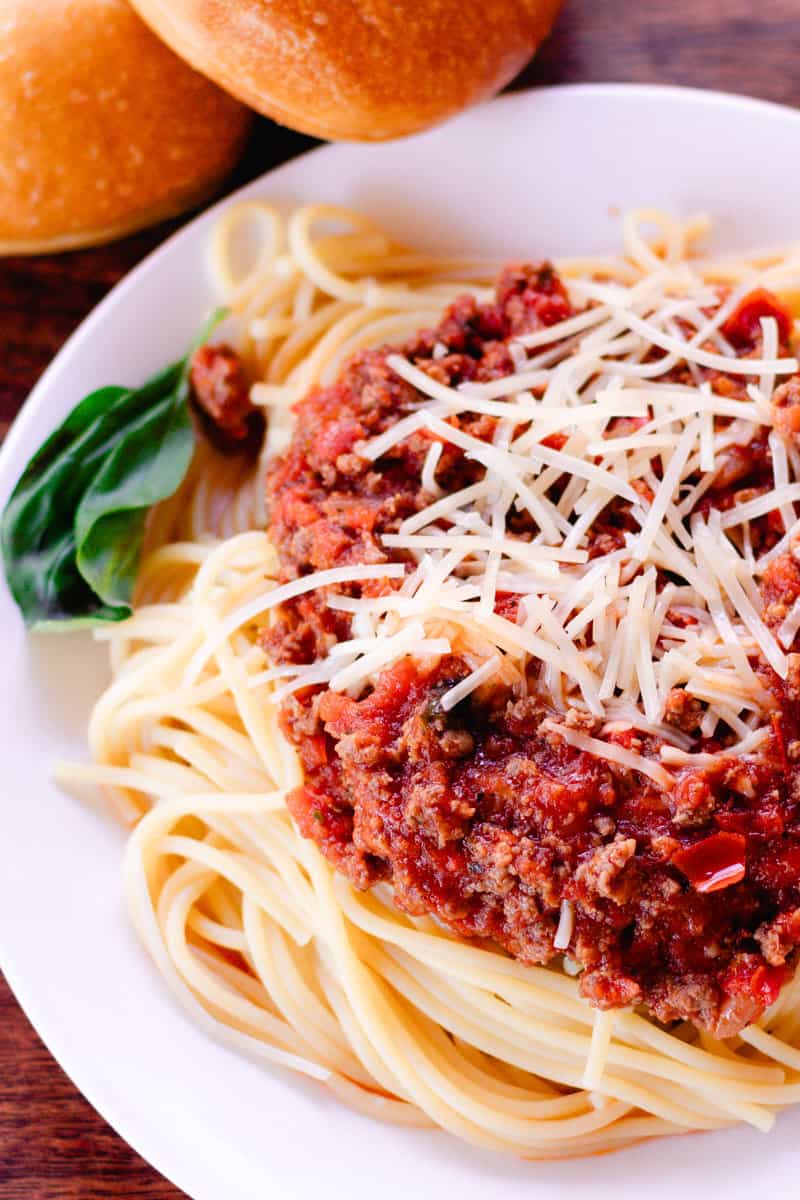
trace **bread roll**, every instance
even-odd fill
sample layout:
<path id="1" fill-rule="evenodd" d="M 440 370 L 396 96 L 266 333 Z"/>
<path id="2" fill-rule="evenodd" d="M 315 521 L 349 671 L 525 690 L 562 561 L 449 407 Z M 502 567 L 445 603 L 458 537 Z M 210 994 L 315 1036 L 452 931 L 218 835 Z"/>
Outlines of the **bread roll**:
<path id="1" fill-rule="evenodd" d="M 437 122 L 498 90 L 522 68 L 548 31 L 561 0 L 133 0 L 139 13 L 163 39 L 191 64 L 257 110 L 301 131 L 326 138 L 377 140 L 408 134 Z"/>
<path id="2" fill-rule="evenodd" d="M 235 164 L 251 121 L 247 110 L 180 60 L 147 28 L 124 0 L 0 0 L 0 253 L 39 253 L 107 241 L 187 208 L 206 198 Z"/>

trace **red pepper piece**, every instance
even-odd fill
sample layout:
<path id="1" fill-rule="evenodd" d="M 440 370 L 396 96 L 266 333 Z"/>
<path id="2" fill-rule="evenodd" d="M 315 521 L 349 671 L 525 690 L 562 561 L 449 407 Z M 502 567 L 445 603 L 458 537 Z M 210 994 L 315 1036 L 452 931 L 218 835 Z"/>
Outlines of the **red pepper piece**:
<path id="1" fill-rule="evenodd" d="M 672 859 L 673 864 L 687 877 L 697 892 L 705 894 L 716 891 L 740 882 L 745 874 L 746 837 L 737 833 L 719 832 L 677 852 Z"/>

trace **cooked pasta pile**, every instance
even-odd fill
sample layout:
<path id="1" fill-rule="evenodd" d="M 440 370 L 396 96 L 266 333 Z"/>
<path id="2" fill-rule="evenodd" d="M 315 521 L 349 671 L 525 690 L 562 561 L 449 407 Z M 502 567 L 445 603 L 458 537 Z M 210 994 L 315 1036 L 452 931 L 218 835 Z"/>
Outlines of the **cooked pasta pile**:
<path id="1" fill-rule="evenodd" d="M 775 635 L 759 616 L 757 584 L 768 562 L 789 545 L 800 497 L 800 455 L 771 430 L 770 396 L 797 362 L 779 355 L 777 322 L 765 317 L 761 357 L 736 359 L 720 329 L 743 295 L 761 285 L 788 295 L 800 282 L 800 248 L 705 261 L 693 249 L 706 221 L 676 222 L 657 212 L 628 213 L 621 257 L 558 263 L 580 315 L 519 340 L 514 380 L 449 389 L 397 354 L 389 364 L 425 396 L 420 409 L 363 449 L 374 459 L 416 427 L 453 439 L 447 415 L 465 410 L 499 417 L 495 440 L 462 447 L 486 468 L 484 479 L 458 495 L 437 495 L 435 440 L 426 469 L 431 502 L 387 541 L 416 565 L 351 566 L 281 585 L 264 506 L 264 465 L 291 437 L 291 405 L 317 384 L 331 384 L 351 354 L 436 324 L 443 308 L 465 290 L 488 300 L 495 265 L 406 250 L 361 215 L 320 206 L 298 209 L 287 221 L 258 201 L 228 208 L 214 232 L 213 263 L 231 316 L 226 333 L 257 380 L 251 397 L 267 414 L 269 432 L 261 460 L 243 479 L 241 462 L 203 447 L 179 493 L 153 513 L 131 620 L 107 630 L 114 678 L 93 713 L 89 734 L 93 765 L 60 767 L 64 782 L 100 784 L 131 829 L 125 859 L 126 895 L 138 933 L 177 997 L 204 1027 L 242 1050 L 320 1080 L 362 1113 L 406 1124 L 436 1125 L 477 1145 L 538 1159 L 617 1148 L 646 1137 L 743 1121 L 766 1131 L 779 1110 L 800 1100 L 800 984 L 792 982 L 759 1022 L 723 1043 L 687 1024 L 667 1030 L 634 1010 L 595 1011 L 580 995 L 571 960 L 556 968 L 522 966 L 495 947 L 459 939 L 431 919 L 399 912 L 386 885 L 359 893 L 294 828 L 284 798 L 301 780 L 300 765 L 278 728 L 278 702 L 295 688 L 322 682 L 358 696 L 374 673 L 410 651 L 471 653 L 475 671 L 452 705 L 497 672 L 522 686 L 538 662 L 537 686 L 555 711 L 577 710 L 660 734 L 665 743 L 660 763 L 555 721 L 566 740 L 665 782 L 689 753 L 689 739 L 663 721 L 665 697 L 678 683 L 703 704 L 704 737 L 722 725 L 738 739 L 727 752 L 745 756 L 757 748 L 767 718 L 763 684 L 750 665 L 755 650 L 784 678 L 787 652 L 800 624 L 798 605 Z M 280 603 L 306 589 L 394 576 L 403 583 L 380 598 L 330 600 L 354 616 L 352 644 L 310 666 L 275 668 L 258 639 Z M 769 430 L 775 489 L 745 505 L 682 524 L 728 450 L 749 439 L 754 424 Z M 640 504 L 639 530 L 621 547 L 590 561 L 581 540 L 611 493 Z M 700 377 L 697 367 L 744 374 L 748 399 L 726 399 Z M 750 523 L 773 511 L 783 525 L 779 538 L 763 555 L 751 540 Z M 523 543 L 507 535 L 506 520 L 515 507 L 535 517 L 542 536 Z M 525 620 L 503 621 L 494 611 L 499 591 L 523 597 Z M 611 447 L 601 439 L 609 420 L 628 417 L 641 422 Z M 571 478 L 556 504 L 544 493 L 564 473 Z M 678 384 L 658 379 L 681 361 L 687 377 Z M 238 271 L 243 234 L 259 241 Z M 683 579 L 656 592 L 658 569 Z M 693 619 L 680 628 L 667 615 L 682 607 Z M 541 444 L 551 434 L 564 435 L 557 449 Z"/>

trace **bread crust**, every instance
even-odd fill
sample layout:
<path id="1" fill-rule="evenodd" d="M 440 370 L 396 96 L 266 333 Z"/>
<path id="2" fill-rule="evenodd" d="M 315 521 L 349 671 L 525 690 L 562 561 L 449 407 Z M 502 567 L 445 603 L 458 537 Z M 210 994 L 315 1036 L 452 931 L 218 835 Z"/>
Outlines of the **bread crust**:
<path id="1" fill-rule="evenodd" d="M 123 0 L 0 0 L 0 170 L 0 254 L 33 254 L 77 247 L 114 239 L 201 202 L 213 192 L 239 159 L 250 126 L 251 114 L 235 100 L 185 64 L 152 33 Z"/>
<path id="2" fill-rule="evenodd" d="M 548 32 L 561 0 L 132 0 L 140 14 L 165 41 L 195 67 L 257 110 L 304 132 L 331 139 L 378 140 L 405 135 L 427 127 L 494 93 L 512 78 L 528 60 Z"/>

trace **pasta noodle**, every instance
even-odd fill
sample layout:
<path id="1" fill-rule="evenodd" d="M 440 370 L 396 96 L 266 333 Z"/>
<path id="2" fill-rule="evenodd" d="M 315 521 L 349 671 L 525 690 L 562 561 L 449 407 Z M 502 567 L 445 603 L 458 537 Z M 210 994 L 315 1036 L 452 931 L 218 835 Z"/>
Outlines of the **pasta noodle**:
<path id="1" fill-rule="evenodd" d="M 59 766 L 63 783 L 100 785 L 131 830 L 124 858 L 129 910 L 140 937 L 178 1000 L 206 1029 L 242 1051 L 321 1081 L 357 1111 L 402 1124 L 438 1126 L 479 1146 L 540 1159 L 620 1148 L 647 1137 L 744 1121 L 766 1131 L 782 1108 L 800 1101 L 800 980 L 788 984 L 770 1010 L 738 1037 L 722 1043 L 686 1024 L 669 1031 L 631 1009 L 597 1013 L 581 995 L 571 968 L 521 966 L 498 948 L 460 939 L 428 917 L 409 917 L 394 907 L 387 885 L 359 893 L 294 828 L 284 797 L 302 778 L 294 752 L 279 732 L 275 699 L 288 677 L 266 663 L 257 635 L 269 621 L 278 563 L 264 526 L 263 459 L 242 479 L 241 464 L 201 445 L 187 480 L 152 516 L 131 619 L 107 631 L 114 678 L 92 715 L 89 736 L 93 766 Z M 226 210 L 214 230 L 212 256 L 217 282 L 232 313 L 225 332 L 258 380 L 252 398 L 269 416 L 265 456 L 284 446 L 291 428 L 290 404 L 315 384 L 333 382 L 345 360 L 360 348 L 401 339 L 436 320 L 443 306 L 466 289 L 488 297 L 494 265 L 411 253 L 362 216 L 326 205 L 302 208 L 285 221 L 268 205 L 249 200 Z M 697 362 L 718 366 L 724 317 L 755 283 L 789 288 L 800 275 L 800 249 L 713 260 L 691 256 L 705 219 L 682 223 L 648 210 L 625 216 L 623 258 L 570 260 L 558 265 L 577 294 L 605 303 L 606 339 L 644 335 L 668 357 L 680 349 L 676 336 L 615 304 L 616 287 L 645 292 L 666 275 L 731 286 L 730 296 L 697 335 Z M 670 459 L 676 478 L 702 436 L 703 418 L 698 415 Z M 667 490 L 642 535 L 642 559 L 656 551 Z M 742 675 L 742 696 L 725 701 L 743 736 L 753 731 L 739 716 L 757 684 Z M 573 319 L 564 336 L 584 336 L 600 325 L 596 307 Z M 451 703 L 502 667 L 497 656 L 458 689 Z M 748 368 L 763 391 L 781 365 L 754 360 Z M 603 602 L 595 596 L 582 621 L 602 632 Z M 647 378 L 647 366 L 632 352 L 625 369 Z M 586 470 L 589 484 L 605 482 L 606 464 Z M 797 499 L 785 467 L 783 504 Z M 558 927 L 568 945 L 572 914 L 566 911 Z M 477 389 L 474 402 L 491 411 L 492 395 Z M 530 335 L 528 353 L 547 345 L 547 336 Z M 435 443 L 426 471 L 431 483 L 438 458 Z M 643 683 L 644 724 L 654 721 Z M 401 544 L 421 537 L 411 521 Z M 545 559 L 518 569 L 553 570 Z M 764 359 L 776 359 L 777 345 L 765 342 Z M 669 763 L 650 769 L 669 781 Z"/>

